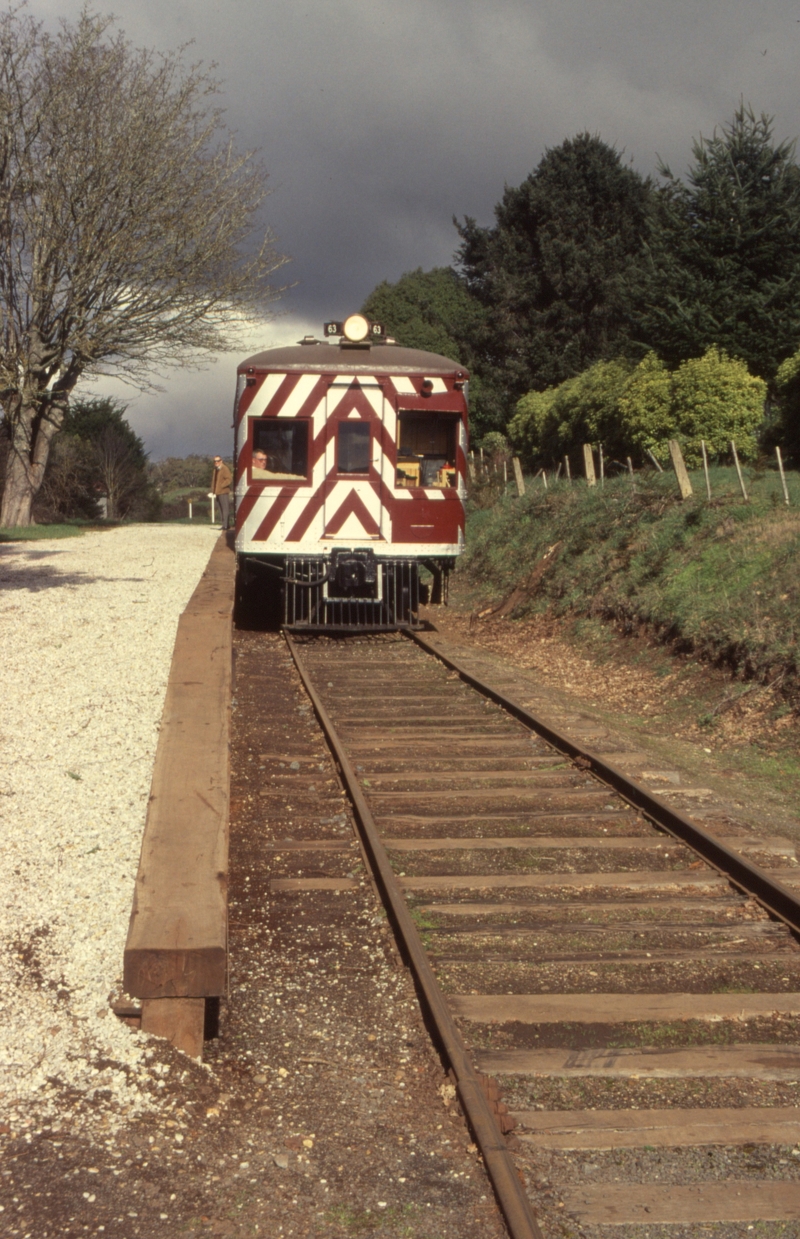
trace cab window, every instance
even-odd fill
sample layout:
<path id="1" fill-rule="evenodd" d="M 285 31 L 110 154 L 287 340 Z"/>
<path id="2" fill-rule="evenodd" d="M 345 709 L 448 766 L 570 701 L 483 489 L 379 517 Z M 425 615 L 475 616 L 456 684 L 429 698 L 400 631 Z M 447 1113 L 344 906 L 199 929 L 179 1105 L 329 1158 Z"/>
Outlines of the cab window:
<path id="1" fill-rule="evenodd" d="M 291 481 L 306 480 L 308 472 L 308 440 L 309 420 L 260 419 L 253 422 L 253 462 L 250 475 L 256 480 Z"/>
<path id="2" fill-rule="evenodd" d="M 436 413 L 424 413 L 400 410 L 399 415 L 399 427 L 396 484 L 401 487 L 451 488 L 457 486 L 456 455 L 459 421 L 458 414 Z"/>

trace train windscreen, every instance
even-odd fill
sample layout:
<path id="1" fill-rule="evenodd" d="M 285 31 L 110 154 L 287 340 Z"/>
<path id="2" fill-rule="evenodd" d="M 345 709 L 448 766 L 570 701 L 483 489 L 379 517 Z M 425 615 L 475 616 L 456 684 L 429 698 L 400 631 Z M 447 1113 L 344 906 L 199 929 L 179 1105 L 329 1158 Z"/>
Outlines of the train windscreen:
<path id="1" fill-rule="evenodd" d="M 250 472 L 253 479 L 276 480 L 305 480 L 308 472 L 308 438 L 309 424 L 308 420 L 287 421 L 266 419 L 253 421 L 253 450 L 254 462 Z M 266 454 L 266 462 L 260 457 L 263 468 L 256 465 L 256 456 L 260 453 Z"/>

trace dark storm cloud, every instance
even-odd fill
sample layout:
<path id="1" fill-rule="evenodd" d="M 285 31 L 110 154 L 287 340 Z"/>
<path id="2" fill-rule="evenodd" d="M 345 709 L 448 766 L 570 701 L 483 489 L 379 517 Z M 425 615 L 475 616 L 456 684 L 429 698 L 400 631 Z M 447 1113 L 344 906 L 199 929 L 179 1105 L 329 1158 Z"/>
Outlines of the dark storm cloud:
<path id="1" fill-rule="evenodd" d="M 800 42 L 800 4 L 786 0 L 593 0 L 478 3 L 448 0 L 196 0 L 186 3 L 128 0 L 119 20 L 134 43 L 167 48 L 195 39 L 189 56 L 215 61 L 224 84 L 228 121 L 244 145 L 261 147 L 273 189 L 265 213 L 292 262 L 280 275 L 299 283 L 283 302 L 292 319 L 268 332 L 273 340 L 318 328 L 323 319 L 356 309 L 378 281 L 420 266 L 449 263 L 458 240 L 450 217 L 469 213 L 487 224 L 505 183 L 518 184 L 536 164 L 546 148 L 586 129 L 624 150 L 641 172 L 654 172 L 657 152 L 681 172 L 690 160 L 692 138 L 728 120 L 740 96 L 776 116 L 780 137 L 800 132 L 795 72 Z M 231 359 L 226 359 L 197 384 L 180 374 L 168 377 L 169 397 L 138 400 L 131 416 L 156 453 L 216 447 L 219 416 L 210 406 L 230 387 Z M 33 5 L 47 19 L 79 12 L 80 0 Z M 205 392 L 208 415 L 196 397 Z"/>

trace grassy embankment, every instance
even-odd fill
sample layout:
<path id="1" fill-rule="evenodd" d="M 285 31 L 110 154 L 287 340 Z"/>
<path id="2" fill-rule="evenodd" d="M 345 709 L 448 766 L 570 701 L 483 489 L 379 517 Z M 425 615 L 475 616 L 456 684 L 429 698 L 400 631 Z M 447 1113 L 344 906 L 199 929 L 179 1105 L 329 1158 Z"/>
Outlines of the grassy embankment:
<path id="1" fill-rule="evenodd" d="M 528 480 L 526 496 L 518 499 L 509 489 L 490 507 L 473 507 L 468 519 L 467 549 L 459 572 L 479 608 L 506 598 L 504 613 L 514 616 L 548 613 L 554 617 L 589 616 L 613 622 L 624 631 L 647 631 L 680 649 L 729 668 L 737 676 L 780 687 L 789 708 L 800 704 L 800 474 L 787 474 L 791 505 L 786 507 L 777 473 L 748 469 L 744 475 L 751 501 L 743 501 L 734 468 L 711 469 L 712 501 L 707 500 L 702 472 L 691 474 L 695 497 L 681 503 L 673 474 L 618 477 L 590 490 L 583 482 L 551 484 L 549 491 Z"/>

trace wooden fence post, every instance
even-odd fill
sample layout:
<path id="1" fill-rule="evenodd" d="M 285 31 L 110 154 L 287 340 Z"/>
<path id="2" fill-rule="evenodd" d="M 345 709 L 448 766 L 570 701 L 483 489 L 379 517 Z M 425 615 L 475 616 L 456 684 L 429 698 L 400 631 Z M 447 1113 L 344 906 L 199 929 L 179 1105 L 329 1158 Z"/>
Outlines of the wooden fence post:
<path id="1" fill-rule="evenodd" d="M 566 479 L 571 486 L 571 475 L 569 459 L 568 455 L 564 455 L 563 459 Z"/>
<path id="2" fill-rule="evenodd" d="M 645 449 L 648 456 L 650 458 L 656 469 L 659 473 L 663 473 L 663 469 L 659 462 L 650 449 Z"/>
<path id="3" fill-rule="evenodd" d="M 547 476 L 546 471 L 542 468 L 542 473 L 543 483 L 545 491 L 548 489 Z"/>
<path id="4" fill-rule="evenodd" d="M 669 450 L 672 463 L 678 484 L 682 501 L 692 497 L 693 491 L 679 443 L 675 440 L 669 440 Z"/>
<path id="5" fill-rule="evenodd" d="M 748 496 L 743 477 L 737 451 L 735 445 L 735 441 L 731 440 L 730 442 L 742 494 L 745 501 L 748 501 Z"/>
<path id="6" fill-rule="evenodd" d="M 598 447 L 599 459 L 599 464 L 600 482 L 601 486 L 604 486 L 604 457 L 602 445 L 600 443 Z"/>
<path id="7" fill-rule="evenodd" d="M 520 462 L 518 457 L 514 456 L 512 460 L 514 474 L 518 496 L 521 497 L 525 495 L 525 485 Z"/>
<path id="8" fill-rule="evenodd" d="M 712 497 L 706 447 L 705 441 L 701 440 L 701 447 L 707 495 L 708 500 L 710 501 Z"/>
<path id="9" fill-rule="evenodd" d="M 592 488 L 596 483 L 596 477 L 592 450 L 591 445 L 585 444 L 583 446 L 584 469 L 587 483 Z"/>
<path id="10" fill-rule="evenodd" d="M 776 445 L 776 455 L 781 479 L 785 503 L 788 506 L 790 502 L 781 453 L 780 448 Z"/>

